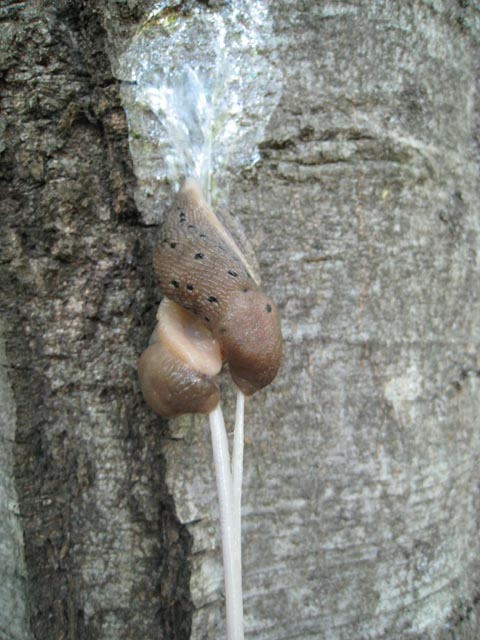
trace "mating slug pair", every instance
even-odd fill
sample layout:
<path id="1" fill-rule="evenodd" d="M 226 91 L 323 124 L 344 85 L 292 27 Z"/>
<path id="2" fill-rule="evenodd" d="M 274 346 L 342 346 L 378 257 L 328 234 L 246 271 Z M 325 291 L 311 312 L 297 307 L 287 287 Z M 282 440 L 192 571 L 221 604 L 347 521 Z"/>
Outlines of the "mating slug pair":
<path id="1" fill-rule="evenodd" d="M 173 206 L 167 213 L 161 229 L 160 242 L 154 254 L 153 265 L 164 298 L 157 313 L 157 323 L 149 346 L 140 358 L 138 367 L 141 387 L 145 400 L 154 411 L 163 416 L 173 416 L 185 413 L 209 413 L 219 404 L 220 394 L 215 378 L 226 360 L 235 384 L 247 396 L 270 383 L 276 375 L 280 364 L 282 343 L 279 315 L 273 302 L 259 287 L 244 256 L 231 236 L 206 202 L 197 183 L 192 179 L 187 179 L 179 190 Z"/>

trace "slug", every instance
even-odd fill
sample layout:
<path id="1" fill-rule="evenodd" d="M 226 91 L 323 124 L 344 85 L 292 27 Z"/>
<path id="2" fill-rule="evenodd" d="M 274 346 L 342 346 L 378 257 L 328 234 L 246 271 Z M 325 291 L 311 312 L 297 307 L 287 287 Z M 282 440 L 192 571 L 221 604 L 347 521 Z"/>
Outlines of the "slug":
<path id="1" fill-rule="evenodd" d="M 149 347 L 142 354 L 138 363 L 138 369 L 141 389 L 146 402 L 159 415 L 171 417 L 187 413 L 210 413 L 220 402 L 220 392 L 214 377 L 221 371 L 222 359 L 219 345 L 203 324 L 175 303 L 165 298 L 160 305 L 157 315 L 158 321 L 151 338 Z"/>
<path id="2" fill-rule="evenodd" d="M 173 205 L 166 214 L 160 230 L 160 241 L 154 253 L 153 264 L 160 288 L 164 295 L 198 319 L 211 333 L 219 345 L 223 357 L 228 363 L 231 375 L 238 388 L 246 395 L 250 395 L 267 385 L 273 380 L 279 369 L 282 352 L 282 339 L 279 315 L 273 301 L 261 290 L 253 272 L 237 244 L 206 202 L 197 183 L 192 179 L 187 179 L 180 188 Z"/>

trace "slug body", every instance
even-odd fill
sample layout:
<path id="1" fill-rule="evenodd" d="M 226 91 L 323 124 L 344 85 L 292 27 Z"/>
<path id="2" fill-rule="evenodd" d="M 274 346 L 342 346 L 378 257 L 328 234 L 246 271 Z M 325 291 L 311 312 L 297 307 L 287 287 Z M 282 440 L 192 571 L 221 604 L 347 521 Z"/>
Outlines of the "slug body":
<path id="1" fill-rule="evenodd" d="M 261 291 L 245 258 L 236 243 L 206 202 L 196 182 L 188 178 L 182 186 L 171 209 L 167 213 L 161 229 L 160 242 L 154 254 L 153 264 L 162 293 L 194 316 L 209 329 L 219 345 L 224 358 L 228 363 L 233 380 L 244 395 L 250 395 L 270 383 L 277 374 L 282 354 L 282 340 L 279 316 L 273 301 Z"/>
<path id="2" fill-rule="evenodd" d="M 214 377 L 221 371 L 222 359 L 219 345 L 205 326 L 174 302 L 164 299 L 160 305 L 157 315 L 158 322 L 152 335 L 149 347 L 141 355 L 138 365 L 140 384 L 146 403 L 159 415 L 171 417 L 187 413 L 209 413 L 220 403 L 220 392 Z"/>

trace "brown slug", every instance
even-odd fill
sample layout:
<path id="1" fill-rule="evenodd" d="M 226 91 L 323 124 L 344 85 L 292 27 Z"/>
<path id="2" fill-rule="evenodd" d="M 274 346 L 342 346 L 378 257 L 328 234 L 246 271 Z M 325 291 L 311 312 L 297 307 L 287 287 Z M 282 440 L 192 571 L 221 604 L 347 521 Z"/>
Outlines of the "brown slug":
<path id="1" fill-rule="evenodd" d="M 152 335 L 149 347 L 144 351 L 139 360 L 138 369 L 141 389 L 147 404 L 157 413 L 163 416 L 176 416 L 186 413 L 209 413 L 219 404 L 220 394 L 215 378 L 222 368 L 222 359 L 219 346 L 208 329 L 198 320 L 174 302 L 164 297 L 157 314 L 158 322 Z"/>
<path id="2" fill-rule="evenodd" d="M 244 256 L 229 233 L 206 202 L 197 183 L 192 179 L 187 179 L 179 190 L 174 203 L 166 215 L 160 231 L 160 241 L 153 258 L 154 269 L 164 295 L 182 307 L 209 329 L 219 345 L 224 358 L 228 363 L 233 380 L 244 395 L 250 395 L 270 383 L 278 373 L 282 352 L 282 339 L 279 315 L 273 302 L 259 287 Z"/>

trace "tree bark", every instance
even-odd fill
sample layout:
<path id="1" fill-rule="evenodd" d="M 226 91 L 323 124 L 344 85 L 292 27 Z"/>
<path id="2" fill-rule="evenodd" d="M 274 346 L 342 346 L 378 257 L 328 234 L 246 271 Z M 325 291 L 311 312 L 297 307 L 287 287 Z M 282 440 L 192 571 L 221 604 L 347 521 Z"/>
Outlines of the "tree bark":
<path id="1" fill-rule="evenodd" d="M 129 158 L 126 121 L 107 55 L 135 25 L 145 9 L 141 3 L 75 2 L 2 3 L 4 142 L 2 161 L 2 298 L 11 378 L 17 403 L 15 474 L 24 534 L 33 637 L 38 639 L 83 638 L 187 638 L 190 630 L 189 565 L 190 534 L 176 519 L 173 504 L 165 486 L 162 444 L 169 437 L 167 426 L 156 419 L 143 404 L 138 388 L 135 360 L 145 345 L 156 297 L 145 250 L 149 238 L 133 202 L 134 179 Z M 103 25 L 111 27 L 111 44 Z"/>
<path id="2" fill-rule="evenodd" d="M 266 640 L 307 639 L 472 640 L 480 635 L 479 492 L 480 483 L 479 236 L 479 3 L 448 0 L 396 2 L 271 2 L 285 89 L 262 146 L 262 162 L 237 178 L 231 189 L 231 209 L 240 217 L 257 250 L 265 286 L 282 310 L 286 354 L 279 378 L 247 404 L 243 530 L 246 636 Z M 65 2 L 2 3 L 0 41 L 3 107 L 0 185 L 2 206 L 1 287 L 9 379 L 17 402 L 15 444 L 0 461 L 0 496 L 7 509 L 0 525 L 0 553 L 8 557 L 6 590 L 0 589 L 0 633 L 10 639 L 217 639 L 225 637 L 219 528 L 207 420 L 190 417 L 169 424 L 155 417 L 143 403 L 136 378 L 136 359 L 148 340 L 159 298 L 149 263 L 155 232 L 134 204 L 135 179 L 128 153 L 128 133 L 112 65 L 150 8 L 148 2 Z M 7 452 L 16 418 L 11 409 L 1 435 Z M 233 395 L 225 379 L 225 412 L 233 420 Z M 27 590 L 24 586 L 19 526 L 23 527 Z"/>

